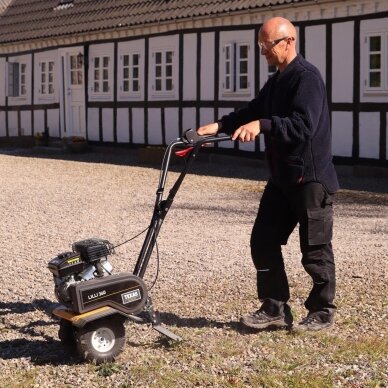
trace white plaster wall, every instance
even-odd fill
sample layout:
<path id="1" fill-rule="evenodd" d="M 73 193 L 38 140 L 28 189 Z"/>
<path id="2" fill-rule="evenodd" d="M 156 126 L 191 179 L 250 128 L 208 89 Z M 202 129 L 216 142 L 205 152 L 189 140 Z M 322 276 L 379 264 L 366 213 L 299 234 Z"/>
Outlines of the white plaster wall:
<path id="1" fill-rule="evenodd" d="M 305 36 L 305 55 L 306 59 L 318 68 L 320 72 L 325 83 L 326 83 L 326 27 L 323 25 L 317 26 L 306 27 Z"/>
<path id="2" fill-rule="evenodd" d="M 9 111 L 8 114 L 8 130 L 9 136 L 18 136 L 18 125 L 17 112 L 15 111 Z"/>
<path id="3" fill-rule="evenodd" d="M 333 24 L 332 33 L 333 38 L 332 41 L 332 102 L 353 102 L 353 87 L 354 65 L 354 51 L 353 47 L 354 35 L 354 22 L 347 22 L 345 23 L 337 23 Z"/>
<path id="4" fill-rule="evenodd" d="M 47 125 L 49 128 L 49 132 L 50 136 L 54 137 L 58 137 L 60 136 L 59 119 L 59 109 L 48 109 L 47 112 Z"/>
<path id="5" fill-rule="evenodd" d="M 87 114 L 88 112 L 88 139 L 92 141 L 99 141 L 99 109 L 97 108 L 89 108 Z"/>
<path id="6" fill-rule="evenodd" d="M 352 157 L 353 132 L 353 121 L 352 112 L 332 112 L 332 151 L 334 156 Z"/>
<path id="7" fill-rule="evenodd" d="M 20 119 L 21 123 L 20 122 L 21 128 L 21 133 L 26 136 L 32 135 L 32 115 L 31 111 L 21 111 Z"/>
<path id="8" fill-rule="evenodd" d="M 148 110 L 148 144 L 155 145 L 161 145 L 162 143 L 161 120 L 161 109 L 155 108 L 151 108 L 149 109 Z"/>
<path id="9" fill-rule="evenodd" d="M 127 143 L 130 141 L 129 134 L 129 113 L 127 108 L 118 108 L 117 111 L 117 122 L 116 126 L 117 132 L 117 142 L 122 143 Z"/>
<path id="10" fill-rule="evenodd" d="M 0 111 L 0 137 L 6 136 L 6 115 L 4 111 Z"/>
<path id="11" fill-rule="evenodd" d="M 140 108 L 133 108 L 132 111 L 132 128 L 133 138 L 132 140 L 134 144 L 144 144 L 145 142 L 144 129 L 145 125 L 144 114 L 144 109 Z"/>
<path id="12" fill-rule="evenodd" d="M 196 34 L 185 34 L 183 41 L 183 48 L 184 52 L 183 57 L 183 100 L 196 100 L 196 93 L 197 71 L 196 66 L 197 58 L 197 38 Z"/>
<path id="13" fill-rule="evenodd" d="M 215 77 L 214 73 L 215 51 L 215 34 L 212 32 L 208 33 L 203 33 L 201 36 L 201 73 L 200 71 L 201 79 L 201 83 L 200 81 L 201 89 L 200 96 L 201 100 L 214 100 L 215 93 L 214 90 L 214 83 Z"/>
<path id="14" fill-rule="evenodd" d="M 105 142 L 113 142 L 114 140 L 113 119 L 113 109 L 111 108 L 103 108 L 102 111 L 103 139 L 101 139 Z"/>
<path id="15" fill-rule="evenodd" d="M 1 76 L 0 79 L 0 105 L 3 106 L 5 105 L 6 87 L 6 79 L 5 75 L 7 74 L 7 67 L 5 58 L 0 58 L 0 74 L 4 76 Z"/>
<path id="16" fill-rule="evenodd" d="M 379 140 L 380 114 L 377 112 L 365 112 L 360 114 L 359 118 L 360 126 L 360 143 L 359 156 L 363 158 L 368 158 L 379 159 Z"/>
<path id="17" fill-rule="evenodd" d="M 44 132 L 45 130 L 44 111 L 42 110 L 35 110 L 34 113 L 34 131 L 35 133 L 40 132 Z"/>
<path id="18" fill-rule="evenodd" d="M 182 111 L 182 119 L 183 131 L 184 131 L 191 128 L 195 128 L 196 126 L 196 109 L 194 108 L 183 108 Z"/>
<path id="19" fill-rule="evenodd" d="M 200 121 L 199 125 L 201 126 L 209 123 L 213 123 L 215 120 L 214 113 L 214 109 L 212 108 L 203 108 L 201 109 L 200 110 Z"/>
<path id="20" fill-rule="evenodd" d="M 165 111 L 165 129 L 166 143 L 168 144 L 179 137 L 179 112 L 177 108 L 166 108 Z"/>

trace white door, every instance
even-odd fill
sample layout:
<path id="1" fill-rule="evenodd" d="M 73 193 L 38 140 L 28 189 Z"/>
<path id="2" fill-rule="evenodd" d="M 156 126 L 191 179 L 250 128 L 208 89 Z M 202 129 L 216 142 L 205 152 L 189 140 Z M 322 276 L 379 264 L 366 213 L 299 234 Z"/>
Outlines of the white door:
<path id="1" fill-rule="evenodd" d="M 84 70 L 84 63 L 83 50 L 78 48 L 72 48 L 61 52 L 62 75 L 61 112 L 61 119 L 62 137 L 77 136 L 87 137 L 86 136 L 85 103 Z"/>

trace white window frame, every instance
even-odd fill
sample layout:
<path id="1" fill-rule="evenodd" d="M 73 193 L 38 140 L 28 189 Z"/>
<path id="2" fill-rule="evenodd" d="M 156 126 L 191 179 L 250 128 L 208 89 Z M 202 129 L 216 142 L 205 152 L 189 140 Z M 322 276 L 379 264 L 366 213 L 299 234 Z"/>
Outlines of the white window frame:
<path id="1" fill-rule="evenodd" d="M 8 81 L 7 96 L 13 98 L 26 99 L 28 90 L 27 84 L 28 64 L 24 61 L 9 61 L 8 64 Z"/>
<path id="2" fill-rule="evenodd" d="M 56 90 L 55 89 L 55 71 L 56 65 L 54 59 L 43 59 L 39 61 L 39 87 L 38 92 L 40 97 L 45 98 L 54 98 Z M 53 67 L 50 69 L 50 65 Z M 51 90 L 50 88 L 51 85 Z"/>
<path id="3" fill-rule="evenodd" d="M 142 78 L 143 74 L 141 67 L 141 53 L 137 51 L 122 53 L 119 58 L 120 70 L 119 68 L 120 80 L 120 84 L 119 89 L 122 96 L 136 97 L 140 97 L 142 92 L 143 86 L 143 82 Z M 127 58 L 129 63 L 125 64 L 126 58 Z M 135 59 L 137 59 L 137 63 L 135 63 Z"/>
<path id="4" fill-rule="evenodd" d="M 174 70 L 174 56 L 176 55 L 173 49 L 158 49 L 152 52 L 153 64 L 153 78 L 152 85 L 153 91 L 155 95 L 172 95 L 175 93 Z"/>
<path id="5" fill-rule="evenodd" d="M 249 60 L 249 56 L 251 48 L 250 44 L 245 42 L 227 42 L 222 49 L 223 55 L 223 64 L 222 62 L 223 70 L 222 93 L 225 95 L 232 94 L 241 95 L 250 93 L 251 82 L 250 77 Z M 247 47 L 247 52 L 245 58 L 240 55 L 242 47 Z M 241 72 L 241 66 L 243 62 L 246 62 L 246 72 Z M 243 76 L 246 80 L 246 87 L 241 86 Z"/>
<path id="6" fill-rule="evenodd" d="M 388 94 L 388 30 L 384 32 L 374 33 L 370 33 L 366 34 L 364 42 L 365 46 L 366 56 L 366 62 L 364 78 L 364 91 L 368 93 L 381 94 Z M 380 38 L 380 50 L 376 51 L 370 50 L 370 42 L 371 38 L 376 38 Z M 370 86 L 371 74 L 376 74 L 380 72 L 380 86 Z M 375 68 L 371 66 L 371 55 L 380 56 L 380 68 Z"/>
<path id="7" fill-rule="evenodd" d="M 112 59 L 110 55 L 106 54 L 101 54 L 99 55 L 94 55 L 91 61 L 92 68 L 91 91 L 93 95 L 98 96 L 105 96 L 110 94 L 112 89 L 111 84 L 111 63 Z"/>

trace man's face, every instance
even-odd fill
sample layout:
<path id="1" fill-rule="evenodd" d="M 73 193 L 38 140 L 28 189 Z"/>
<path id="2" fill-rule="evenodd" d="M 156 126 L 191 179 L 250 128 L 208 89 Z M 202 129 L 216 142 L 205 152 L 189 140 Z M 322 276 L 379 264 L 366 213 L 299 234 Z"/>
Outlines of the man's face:
<path id="1" fill-rule="evenodd" d="M 260 49 L 261 55 L 265 56 L 265 57 L 269 66 L 275 66 L 279 67 L 285 60 L 287 55 L 286 49 L 287 45 L 287 36 L 278 36 L 270 31 L 260 30 L 259 35 L 258 44 Z"/>

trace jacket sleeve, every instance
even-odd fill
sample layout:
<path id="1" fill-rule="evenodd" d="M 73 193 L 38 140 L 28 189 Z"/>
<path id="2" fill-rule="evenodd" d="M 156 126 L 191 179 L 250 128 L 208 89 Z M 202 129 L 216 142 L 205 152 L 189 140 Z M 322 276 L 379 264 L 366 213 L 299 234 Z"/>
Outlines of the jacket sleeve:
<path id="1" fill-rule="evenodd" d="M 326 99 L 325 95 L 326 93 L 323 82 L 319 76 L 310 71 L 306 71 L 302 75 L 290 102 L 289 112 L 289 116 L 283 117 L 273 116 L 271 120 L 271 125 L 269 126 L 270 136 L 276 138 L 279 142 L 293 144 L 309 140 L 314 134 L 318 126 Z"/>

